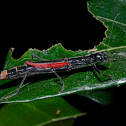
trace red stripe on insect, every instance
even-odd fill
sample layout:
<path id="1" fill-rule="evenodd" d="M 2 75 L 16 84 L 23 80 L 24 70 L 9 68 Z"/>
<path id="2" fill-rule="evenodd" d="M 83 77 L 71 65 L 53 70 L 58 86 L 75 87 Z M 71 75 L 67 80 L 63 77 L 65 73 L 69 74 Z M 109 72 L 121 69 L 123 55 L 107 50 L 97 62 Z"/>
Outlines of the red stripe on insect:
<path id="1" fill-rule="evenodd" d="M 34 67 L 43 68 L 57 68 L 62 67 L 66 65 L 70 65 L 69 64 L 68 62 L 64 62 L 50 63 L 36 63 L 28 61 L 26 61 L 26 65 L 27 64 Z"/>

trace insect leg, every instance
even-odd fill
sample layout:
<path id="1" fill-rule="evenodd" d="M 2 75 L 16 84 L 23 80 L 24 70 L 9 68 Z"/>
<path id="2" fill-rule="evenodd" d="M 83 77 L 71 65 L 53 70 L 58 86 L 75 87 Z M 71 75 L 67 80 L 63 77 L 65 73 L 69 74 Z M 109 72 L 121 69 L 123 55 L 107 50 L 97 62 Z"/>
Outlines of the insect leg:
<path id="1" fill-rule="evenodd" d="M 64 83 L 60 76 L 56 73 L 55 69 L 52 69 L 52 71 L 61 82 L 62 84 L 62 88 L 60 92 L 61 94 L 63 92 L 64 88 Z"/>
<path id="2" fill-rule="evenodd" d="M 114 60 L 118 60 L 114 58 L 105 51 L 104 53 L 109 57 Z"/>
<path id="3" fill-rule="evenodd" d="M 22 86 L 22 85 L 24 82 L 27 76 L 27 73 L 26 73 L 23 78 L 16 92 L 12 94 L 5 97 L 2 97 L 0 100 L 0 101 L 5 100 L 18 94 L 20 89 Z"/>
<path id="4" fill-rule="evenodd" d="M 56 72 L 55 69 L 50 70 L 52 71 L 61 82 L 62 84 L 62 88 L 60 92 L 61 94 L 63 92 L 64 88 L 64 83 L 62 79 L 60 77 Z M 33 60 L 33 56 L 34 57 L 41 61 L 45 61 L 45 60 L 41 58 L 34 54 L 31 55 L 31 56 Z"/>
<path id="5" fill-rule="evenodd" d="M 31 55 L 31 59 L 33 62 L 33 58 L 35 58 L 41 61 L 45 61 L 45 60 L 41 58 L 34 54 Z"/>
<path id="6" fill-rule="evenodd" d="M 117 82 L 110 76 L 102 74 L 98 69 L 94 63 L 91 63 L 91 65 L 93 68 L 94 69 L 95 69 L 98 74 L 102 76 L 108 77 L 109 78 L 113 81 L 115 82 L 115 85 L 116 83 L 118 87 L 119 86 Z"/>

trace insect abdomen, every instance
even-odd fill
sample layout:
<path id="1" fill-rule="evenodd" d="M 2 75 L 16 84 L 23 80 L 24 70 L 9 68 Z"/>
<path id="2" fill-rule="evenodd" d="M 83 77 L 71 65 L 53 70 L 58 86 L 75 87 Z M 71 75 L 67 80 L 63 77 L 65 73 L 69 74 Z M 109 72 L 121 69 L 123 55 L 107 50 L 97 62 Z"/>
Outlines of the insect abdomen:
<path id="1" fill-rule="evenodd" d="M 13 79 L 21 77 L 23 77 L 21 76 L 25 74 L 27 70 L 26 71 L 27 67 L 26 65 L 22 65 L 24 66 L 15 67 L 11 69 L 5 70 L 1 72 L 0 79 Z"/>

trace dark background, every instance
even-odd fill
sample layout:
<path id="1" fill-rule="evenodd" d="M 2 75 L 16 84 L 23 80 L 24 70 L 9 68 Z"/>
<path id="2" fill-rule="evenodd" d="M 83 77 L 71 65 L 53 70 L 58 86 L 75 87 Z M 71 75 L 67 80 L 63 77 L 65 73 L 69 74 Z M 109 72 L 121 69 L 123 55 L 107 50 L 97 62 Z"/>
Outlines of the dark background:
<path id="1" fill-rule="evenodd" d="M 14 58 L 18 58 L 26 51 L 30 48 L 36 48 L 41 50 L 46 49 L 50 47 L 55 44 L 60 43 L 64 46 L 64 48 L 76 51 L 76 50 L 80 49 L 84 50 L 91 49 L 96 45 L 100 43 L 105 35 L 104 33 L 106 29 L 101 22 L 97 21 L 87 10 L 86 0 L 80 0 L 76 1 L 68 0 L 64 0 L 56 1 L 47 0 L 41 3 L 37 2 L 19 3 L 3 3 L 2 7 L 1 18 L 1 26 L 0 31 L 1 29 L 0 40 L 0 70 L 2 70 L 7 53 L 10 47 L 14 47 L 15 49 L 13 56 Z M 75 96 L 77 95 L 72 95 L 65 97 L 70 103 L 77 107 L 81 110 L 88 113 L 88 115 L 84 117 L 80 117 L 75 123 L 76 126 L 84 126 L 82 125 L 90 126 L 95 125 L 99 126 L 110 125 L 126 125 L 125 119 L 125 115 L 126 111 L 125 106 L 126 105 L 125 100 L 125 86 L 121 86 L 120 88 L 113 88 L 108 90 L 114 91 L 114 96 L 112 105 L 106 106 L 100 105 L 86 98 Z"/>
<path id="2" fill-rule="evenodd" d="M 14 58 L 18 58 L 29 48 L 36 48 L 41 50 L 46 49 L 50 47 L 55 44 L 60 43 L 67 49 L 76 50 L 80 49 L 84 50 L 89 48 L 92 49 L 93 48 L 95 44 L 99 44 L 103 39 L 105 30 L 103 24 L 97 21 L 93 17 L 87 10 L 86 0 L 71 1 L 73 0 L 65 1 L 67 0 L 56 1 L 46 0 L 46 1 L 39 3 L 35 2 L 23 3 L 7 3 L 3 5 L 3 8 L 1 18 L 1 34 L 0 41 L 1 56 L 6 57 L 7 52 L 10 47 L 14 47 L 15 49 L 13 56 Z"/>

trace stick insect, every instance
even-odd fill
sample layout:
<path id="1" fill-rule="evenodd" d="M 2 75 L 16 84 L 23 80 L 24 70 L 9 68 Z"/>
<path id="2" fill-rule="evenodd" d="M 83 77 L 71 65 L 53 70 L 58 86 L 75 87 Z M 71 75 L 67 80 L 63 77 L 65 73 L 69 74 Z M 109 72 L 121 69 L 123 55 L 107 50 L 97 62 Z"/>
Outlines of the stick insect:
<path id="1" fill-rule="evenodd" d="M 107 53 L 107 51 L 108 47 L 112 33 L 113 25 L 114 27 L 114 22 L 119 14 L 117 14 L 113 21 L 111 30 L 108 43 L 105 51 L 104 52 L 94 53 L 91 54 L 86 56 L 81 56 L 77 57 L 67 58 L 63 55 L 62 54 L 63 58 L 61 59 L 47 61 L 41 58 L 34 54 L 31 55 L 31 60 L 33 61 L 26 61 L 26 65 L 24 65 L 12 68 L 11 69 L 2 71 L 0 75 L 0 79 L 16 79 L 21 77 L 23 78 L 18 88 L 15 93 L 12 93 L 12 94 L 1 98 L 0 100 L 4 100 L 9 98 L 13 96 L 18 94 L 27 76 L 29 76 L 42 73 L 54 73 L 59 80 L 62 84 L 62 88 L 60 92 L 63 92 L 64 88 L 64 83 L 60 76 L 56 72 L 67 71 L 83 67 L 87 65 L 91 65 L 93 68 L 99 75 L 104 76 L 112 80 L 113 81 L 118 85 L 118 83 L 110 76 L 102 74 L 98 69 L 95 63 L 96 62 L 98 62 L 107 63 L 109 58 L 116 60 L 111 56 Z M 34 63 L 33 58 L 35 58 L 39 60 L 39 62 L 35 62 Z"/>

